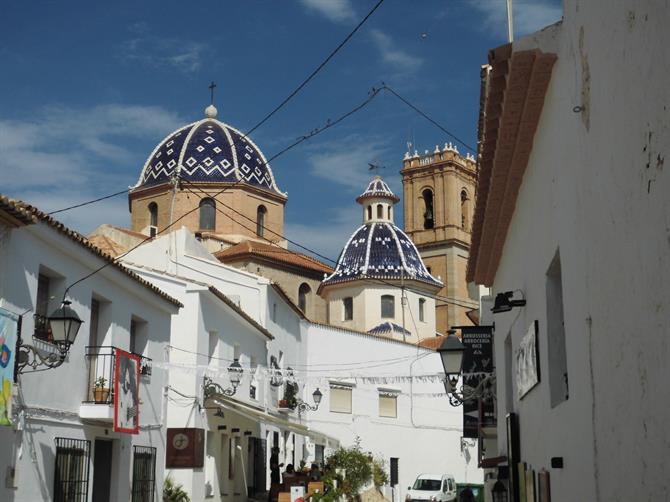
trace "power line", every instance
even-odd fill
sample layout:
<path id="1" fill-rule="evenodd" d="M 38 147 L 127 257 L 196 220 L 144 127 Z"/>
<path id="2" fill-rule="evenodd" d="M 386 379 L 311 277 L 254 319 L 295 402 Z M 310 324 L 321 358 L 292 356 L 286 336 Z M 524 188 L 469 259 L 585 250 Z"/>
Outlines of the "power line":
<path id="1" fill-rule="evenodd" d="M 46 214 L 52 215 L 73 209 L 81 207 L 117 196 L 128 192 L 130 188 L 128 188 L 121 191 L 92 200 L 91 200 L 71 206 L 50 212 Z"/>
<path id="2" fill-rule="evenodd" d="M 332 259 L 317 252 L 264 226 L 263 229 L 288 242 L 331 263 L 337 264 L 337 261 Z M 469 309 L 473 307 L 470 305 L 465 305 L 447 297 L 443 297 L 438 295 L 433 295 L 432 298 L 443 303 Z M 244 228 L 250 231 L 255 232 L 253 228 L 232 217 L 215 205 L 215 210 L 239 224 Z M 397 285 L 380 278 L 363 275 L 363 278 L 372 281 L 385 285 L 402 289 Z M 256 221 L 221 201 L 217 201 L 217 203 L 246 219 L 254 223 Z M 281 247 L 276 243 L 264 236 L 257 236 L 270 244 L 277 247 L 278 252 L 283 252 L 290 254 L 291 252 Z M 212 197 L 203 190 L 199 186 L 193 186 L 199 191 L 207 197 Z M 204 198 L 189 188 L 184 188 L 191 193 L 202 200 Z M 419 294 L 425 294 L 412 288 L 405 287 L 406 290 Z M 188 180 L 182 180 L 189 184 L 194 184 Z"/>
<path id="3" fill-rule="evenodd" d="M 325 66 L 344 46 L 382 4 L 385 0 L 379 0 L 377 3 L 334 50 L 326 57 L 308 77 L 277 106 L 270 112 L 257 124 L 245 134 L 250 134 L 257 129 L 284 106 L 308 84 Z"/>
<path id="4" fill-rule="evenodd" d="M 458 142 L 475 154 L 477 153 L 476 149 L 471 146 L 465 142 L 448 130 L 443 126 L 405 98 L 398 93 L 393 89 L 387 85 L 383 83 L 382 89 L 386 90 L 392 94 L 416 112 L 434 125 L 439 129 Z"/>

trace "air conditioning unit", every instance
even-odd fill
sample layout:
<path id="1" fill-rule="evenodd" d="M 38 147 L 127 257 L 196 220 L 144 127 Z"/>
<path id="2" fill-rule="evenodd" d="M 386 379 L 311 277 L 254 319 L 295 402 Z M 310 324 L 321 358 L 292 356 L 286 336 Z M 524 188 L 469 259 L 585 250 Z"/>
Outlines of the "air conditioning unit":
<path id="1" fill-rule="evenodd" d="M 158 233 L 158 227 L 154 226 L 149 226 L 149 235 L 151 238 L 155 237 Z"/>

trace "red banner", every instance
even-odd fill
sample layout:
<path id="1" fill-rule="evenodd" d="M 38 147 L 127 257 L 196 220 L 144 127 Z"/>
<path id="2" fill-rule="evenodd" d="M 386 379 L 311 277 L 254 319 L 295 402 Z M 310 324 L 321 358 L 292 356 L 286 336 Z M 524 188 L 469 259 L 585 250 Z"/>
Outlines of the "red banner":
<path id="1" fill-rule="evenodd" d="M 139 394 L 140 360 L 139 356 L 124 351 L 116 348 L 115 355 L 114 394 L 114 431 L 119 432 L 135 434 L 139 433 Z"/>

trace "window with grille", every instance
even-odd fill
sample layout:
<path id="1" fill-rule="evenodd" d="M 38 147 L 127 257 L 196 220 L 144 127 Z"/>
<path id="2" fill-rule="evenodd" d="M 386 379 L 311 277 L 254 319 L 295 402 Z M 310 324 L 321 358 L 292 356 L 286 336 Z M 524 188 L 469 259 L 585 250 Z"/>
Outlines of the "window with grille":
<path id="1" fill-rule="evenodd" d="M 394 312 L 395 308 L 394 302 L 395 300 L 394 296 L 390 295 L 383 295 L 381 298 L 381 318 L 394 318 L 395 316 Z"/>
<path id="2" fill-rule="evenodd" d="M 134 446 L 133 455 L 132 502 L 154 502 L 155 484 L 156 448 L 152 447 L 138 446 Z"/>
<path id="3" fill-rule="evenodd" d="M 56 453 L 54 483 L 54 502 L 86 502 L 88 498 L 89 470 L 90 458 L 90 441 L 65 438 L 56 438 Z"/>
<path id="4" fill-rule="evenodd" d="M 397 418 L 397 393 L 385 392 L 379 392 L 379 416 L 382 417 Z"/>
<path id="5" fill-rule="evenodd" d="M 199 207 L 200 212 L 199 217 L 199 222 L 200 230 L 215 230 L 216 224 L 216 208 L 215 201 L 210 198 L 206 198 L 201 200 Z"/>
<path id="6" fill-rule="evenodd" d="M 330 411 L 332 412 L 352 414 L 352 388 L 344 385 L 330 385 Z"/>
<path id="7" fill-rule="evenodd" d="M 352 320 L 353 318 L 353 298 L 351 297 L 347 297 L 343 299 L 344 320 Z"/>

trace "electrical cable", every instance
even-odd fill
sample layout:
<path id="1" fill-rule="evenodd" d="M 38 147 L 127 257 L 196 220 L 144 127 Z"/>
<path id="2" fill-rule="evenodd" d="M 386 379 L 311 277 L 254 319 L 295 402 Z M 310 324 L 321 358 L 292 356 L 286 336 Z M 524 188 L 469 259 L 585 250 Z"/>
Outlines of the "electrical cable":
<path id="1" fill-rule="evenodd" d="M 100 197 L 96 199 L 91 200 L 71 206 L 53 211 L 47 213 L 48 215 L 52 215 L 73 209 L 81 207 L 117 196 L 126 193 L 131 189 L 127 188 L 127 189 L 108 195 Z"/>
<path id="2" fill-rule="evenodd" d="M 290 243 L 331 263 L 337 264 L 337 261 L 323 255 L 264 226 L 265 230 Z M 469 309 L 474 308 L 472 305 L 466 305 L 450 298 L 437 295 L 425 295 L 425 293 L 405 286 L 406 290 L 419 294 L 429 296 L 439 302 Z M 250 231 L 255 232 L 255 229 L 241 222 L 225 212 L 215 205 L 215 210 Z M 396 288 L 402 288 L 399 286 L 389 282 L 384 279 L 362 275 L 362 278 L 388 286 Z M 276 247 L 278 253 L 295 254 L 290 251 L 280 246 L 275 242 L 263 236 L 258 236 L 263 240 Z M 217 201 L 218 204 L 223 206 L 242 217 L 254 223 L 254 220 L 221 201 Z M 208 197 L 212 197 L 189 180 L 182 179 L 183 181 L 192 186 Z M 184 188 L 188 191 L 202 200 L 204 198 L 189 188 Z"/>
<path id="3" fill-rule="evenodd" d="M 250 134 L 261 126 L 284 106 L 308 84 L 326 65 L 346 44 L 372 15 L 381 5 L 385 0 L 379 0 L 375 5 L 359 23 L 354 28 L 336 48 L 328 55 L 324 61 L 320 63 L 314 71 L 293 91 L 276 107 L 270 112 L 257 124 L 245 134 Z"/>
<path id="4" fill-rule="evenodd" d="M 439 129 L 458 142 L 473 153 L 475 154 L 477 153 L 476 149 L 471 146 L 452 133 L 427 114 L 420 109 L 398 93 L 393 89 L 386 84 L 382 83 L 382 89 L 386 90 L 392 94 L 416 112 L 434 125 Z"/>

